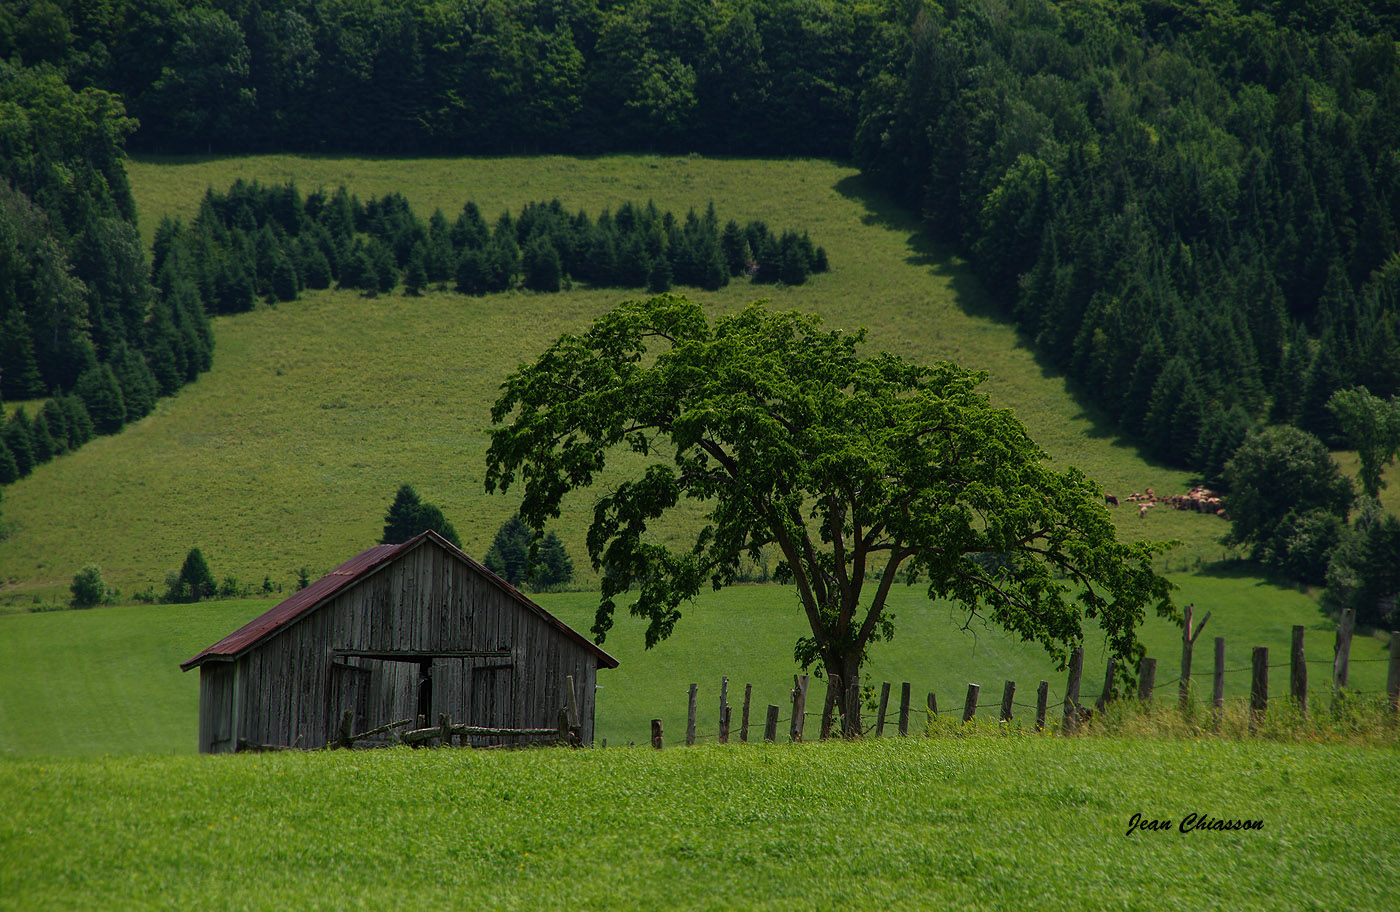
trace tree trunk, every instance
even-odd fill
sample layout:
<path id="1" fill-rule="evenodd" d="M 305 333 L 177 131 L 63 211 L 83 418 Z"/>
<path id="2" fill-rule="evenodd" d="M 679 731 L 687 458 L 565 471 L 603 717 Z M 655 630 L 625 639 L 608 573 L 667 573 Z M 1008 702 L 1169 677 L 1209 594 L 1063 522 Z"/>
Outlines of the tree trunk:
<path id="1" fill-rule="evenodd" d="M 836 657 L 835 665 L 829 660 L 825 663 L 829 673 L 839 674 L 843 690 L 842 697 L 838 700 L 837 707 L 842 719 L 841 733 L 844 738 L 859 738 L 862 734 L 862 709 L 860 696 L 861 670 L 861 658 L 859 654 L 843 653 Z M 854 687 L 855 697 L 849 697 Z"/>

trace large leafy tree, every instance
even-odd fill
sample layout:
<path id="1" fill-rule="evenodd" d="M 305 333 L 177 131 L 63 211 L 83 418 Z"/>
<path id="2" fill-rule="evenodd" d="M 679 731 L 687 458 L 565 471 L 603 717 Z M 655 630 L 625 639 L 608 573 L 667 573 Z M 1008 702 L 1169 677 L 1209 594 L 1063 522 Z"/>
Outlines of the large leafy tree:
<path id="1" fill-rule="evenodd" d="M 1111 654 L 1131 661 L 1143 651 L 1135 633 L 1149 604 L 1162 616 L 1175 617 L 1167 582 L 1149 569 L 1159 545 L 1118 543 L 1098 487 L 1077 470 L 1055 471 L 1010 411 L 993 408 L 977 388 L 985 376 L 945 362 L 923 367 L 888 354 L 859 355 L 864 332 L 824 331 L 815 316 L 770 312 L 762 302 L 711 323 L 699 305 L 674 294 L 624 304 L 602 317 L 583 335 L 563 335 L 532 364 L 522 365 L 503 385 L 487 460 L 486 488 L 495 491 L 523 481 L 522 517 L 538 531 L 570 491 L 588 486 L 608 470 L 609 490 L 598 500 L 588 535 L 588 553 L 603 582 L 593 632 L 601 643 L 612 626 L 618 596 L 632 592 L 631 613 L 646 619 L 648 648 L 668 636 L 681 615 L 680 606 L 703 588 L 735 581 L 742 558 L 775 547 L 783 557 L 778 573 L 793 583 L 809 628 L 794 647 L 797 661 L 856 682 L 871 644 L 895 633 L 887 598 L 897 579 L 925 582 L 929 597 L 951 599 L 971 623 L 982 618 L 1042 645 L 1062 666 L 1090 620 L 1103 629 Z M 707 521 L 687 550 L 670 548 L 648 534 L 648 526 L 686 498 L 707 506 Z M 644 467 L 622 480 L 608 460 L 623 450 L 642 456 Z M 848 733 L 859 730 L 858 708 L 845 719 Z"/>
<path id="2" fill-rule="evenodd" d="M 1225 467 L 1224 479 L 1230 491 L 1224 502 L 1233 521 L 1225 542 L 1249 546 L 1253 557 L 1268 564 L 1272 569 L 1305 581 L 1319 582 L 1326 565 L 1326 552 L 1335 542 L 1353 501 L 1352 483 L 1343 476 L 1324 445 L 1317 437 L 1291 426 L 1273 426 L 1248 436 Z"/>
<path id="3" fill-rule="evenodd" d="M 1357 450 L 1360 464 L 1358 476 L 1365 493 L 1375 499 L 1385 484 L 1381 476 L 1386 466 L 1392 464 L 1400 448 L 1400 400 L 1393 396 L 1388 401 L 1372 394 L 1363 386 L 1334 393 L 1327 404 L 1348 442 Z"/>

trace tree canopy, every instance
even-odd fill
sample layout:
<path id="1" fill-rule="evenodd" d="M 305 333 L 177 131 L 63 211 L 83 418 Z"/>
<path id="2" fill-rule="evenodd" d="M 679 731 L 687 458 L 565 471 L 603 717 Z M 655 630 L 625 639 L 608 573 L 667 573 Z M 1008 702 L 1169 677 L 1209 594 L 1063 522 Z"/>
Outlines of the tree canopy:
<path id="1" fill-rule="evenodd" d="M 608 491 L 597 500 L 587 539 L 590 559 L 603 578 L 593 632 L 601 643 L 613 625 L 617 599 L 631 593 L 630 613 L 645 619 L 648 648 L 667 637 L 681 617 L 681 602 L 736 580 L 742 558 L 774 547 L 782 556 L 777 575 L 793 583 L 809 627 L 794 645 L 796 661 L 855 682 L 870 645 L 895 633 L 887 596 L 897 579 L 926 584 L 928 596 L 954 601 L 970 624 L 982 619 L 1042 645 L 1062 666 L 1090 620 L 1102 629 L 1112 655 L 1131 661 L 1143 652 L 1135 632 L 1150 605 L 1160 616 L 1177 618 L 1166 581 L 1149 568 L 1163 544 L 1118 542 L 1098 487 L 1075 468 L 1056 472 L 1010 411 L 994 408 L 977 388 L 986 376 L 946 362 L 920 366 L 886 353 L 861 356 L 864 332 L 825 331 L 816 316 L 774 312 L 762 301 L 711 323 L 698 303 L 670 294 L 621 304 L 581 335 L 563 335 L 536 360 L 508 376 L 491 415 L 496 423 L 487 457 L 487 491 L 523 484 L 522 518 L 538 531 L 570 491 L 588 487 L 628 451 L 642 456 L 646 465 L 622 481 L 609 474 Z M 669 547 L 648 534 L 649 526 L 686 498 L 706 506 L 706 521 L 687 550 Z M 847 731 L 859 730 L 858 710 L 846 718 Z"/>

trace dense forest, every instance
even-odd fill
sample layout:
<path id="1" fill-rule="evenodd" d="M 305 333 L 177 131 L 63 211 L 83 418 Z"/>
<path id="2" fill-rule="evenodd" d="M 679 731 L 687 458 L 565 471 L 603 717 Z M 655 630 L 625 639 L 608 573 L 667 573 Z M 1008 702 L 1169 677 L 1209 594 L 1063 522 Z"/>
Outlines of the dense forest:
<path id="1" fill-rule="evenodd" d="M 0 11 L 0 216 L 7 228 L 0 246 L 1 395 L 92 389 L 109 376 L 128 400 L 144 363 L 162 393 L 207 365 L 209 340 L 202 313 L 228 309 L 214 288 L 144 267 L 121 171 L 122 144 L 147 152 L 335 151 L 344 153 L 675 152 L 834 157 L 850 161 L 927 218 L 929 230 L 961 249 L 1042 357 L 1065 372 L 1088 402 L 1158 459 L 1228 485 L 1228 460 L 1263 425 L 1293 425 L 1332 446 L 1360 446 L 1331 401 L 1355 387 L 1392 404 L 1400 389 L 1400 13 L 1393 4 L 1360 0 L 863 0 L 105 0 L 18 0 Z"/>

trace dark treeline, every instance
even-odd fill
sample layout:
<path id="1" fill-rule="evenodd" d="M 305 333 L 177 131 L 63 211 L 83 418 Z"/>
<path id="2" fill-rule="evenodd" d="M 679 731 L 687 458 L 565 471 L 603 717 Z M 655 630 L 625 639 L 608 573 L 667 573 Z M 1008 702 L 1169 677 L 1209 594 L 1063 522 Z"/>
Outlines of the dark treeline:
<path id="1" fill-rule="evenodd" d="M 804 283 L 809 275 L 829 268 L 825 251 L 791 229 L 777 236 L 762 222 L 720 224 L 712 206 L 700 217 L 692 210 L 682 220 L 648 202 L 644 207 L 628 202 L 593 219 L 584 212 L 567 213 L 558 201 L 526 204 L 516 217 L 505 211 L 489 225 L 476 203 L 468 201 L 452 222 L 438 209 L 425 223 L 399 193 L 363 202 L 342 186 L 332 193 L 317 190 L 304 198 L 294 185 L 270 186 L 238 181 L 225 194 L 209 190 L 190 225 L 166 218 L 157 230 L 152 259 L 158 288 L 164 289 L 178 276 L 188 276 L 204 301 L 218 314 L 249 310 L 259 298 L 272 302 L 294 300 L 303 288 L 345 287 L 373 294 L 390 292 L 402 285 L 406 294 L 419 294 L 429 285 L 450 286 L 465 294 L 479 295 L 518 288 L 555 293 L 576 280 L 600 287 L 643 288 L 659 292 L 678 284 L 717 290 L 739 275 L 757 282 Z"/>
<path id="2" fill-rule="evenodd" d="M 159 292 L 152 288 L 122 160 L 123 137 L 135 126 L 117 97 L 93 87 L 75 91 L 54 71 L 19 67 L 0 60 L 0 400 L 48 399 L 32 416 L 22 407 L 0 428 L 0 486 L 28 474 L 37 465 L 151 412 L 158 396 L 170 394 L 209 366 L 212 341 L 202 301 L 176 283 Z"/>
<path id="3" fill-rule="evenodd" d="M 896 187 L 915 187 L 932 230 L 962 247 L 1043 356 L 1067 372 L 1086 396 L 1163 461 L 1198 470 L 1210 481 L 1257 422 L 1293 423 L 1335 445 L 1344 444 L 1327 401 L 1338 390 L 1362 385 L 1381 398 L 1400 393 L 1400 242 L 1400 71 L 1392 11 L 1385 22 L 1363 2 L 1220 2 L 930 4 L 915 16 L 886 72 L 869 82 L 854 154 L 864 170 Z"/>
<path id="4" fill-rule="evenodd" d="M 18 0 L 0 10 L 0 56 L 63 67 L 76 85 L 93 85 L 118 93 L 141 124 L 134 147 L 157 151 L 337 150 L 453 153 L 643 149 L 846 156 L 856 121 L 861 75 L 888 4 L 853 4 L 840 0 L 628 0 L 107 0 Z"/>

